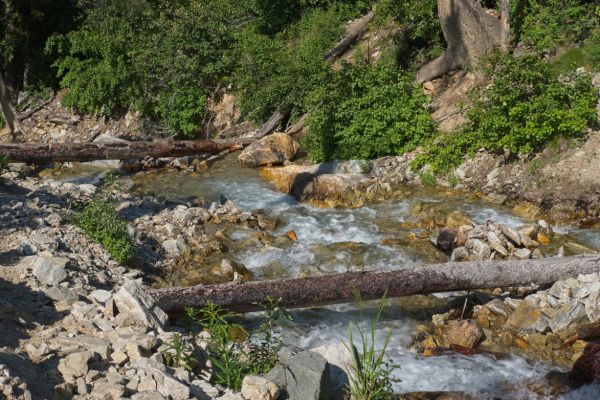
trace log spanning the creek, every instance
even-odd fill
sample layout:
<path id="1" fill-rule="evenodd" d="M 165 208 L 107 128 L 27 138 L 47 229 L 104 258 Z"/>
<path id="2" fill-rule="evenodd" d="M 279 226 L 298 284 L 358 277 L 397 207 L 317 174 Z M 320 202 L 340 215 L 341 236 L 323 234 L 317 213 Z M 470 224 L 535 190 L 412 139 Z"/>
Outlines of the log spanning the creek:
<path id="1" fill-rule="evenodd" d="M 370 272 L 352 272 L 323 276 L 209 285 L 201 285 L 190 287 L 173 287 L 158 289 L 149 289 L 149 293 L 163 310 L 169 313 L 176 313 L 188 307 L 204 307 L 210 302 L 231 310 L 241 312 L 253 311 L 259 309 L 255 304 L 263 302 L 266 296 L 281 298 L 282 306 L 289 308 L 306 307 L 348 302 L 353 301 L 356 289 L 364 300 L 380 298 L 387 292 L 387 297 L 399 297 L 419 294 L 488 288 L 524 286 L 532 284 L 544 285 L 553 283 L 561 279 L 589 273 L 600 272 L 600 257 L 591 257 L 587 256 L 528 260 L 461 262 L 412 266 L 388 271 Z"/>
<path id="2" fill-rule="evenodd" d="M 146 141 L 95 143 L 82 142 L 62 143 L 0 143 L 0 155 L 5 156 L 11 162 L 20 162 L 36 164 L 41 164 L 51 162 L 68 162 L 77 161 L 81 162 L 99 160 L 114 160 L 141 159 L 147 156 L 156 157 L 178 157 L 203 154 L 218 154 L 227 150 L 241 149 L 256 139 L 248 138 L 246 139 L 226 140 L 174 141 Z"/>

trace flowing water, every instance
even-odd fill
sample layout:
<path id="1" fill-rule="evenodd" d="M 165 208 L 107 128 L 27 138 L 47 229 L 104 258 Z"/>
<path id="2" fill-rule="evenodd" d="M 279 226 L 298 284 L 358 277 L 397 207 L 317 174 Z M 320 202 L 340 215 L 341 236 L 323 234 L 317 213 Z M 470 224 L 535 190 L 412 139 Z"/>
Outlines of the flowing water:
<path id="1" fill-rule="evenodd" d="M 244 210 L 260 209 L 281 222 L 273 233 L 279 235 L 293 229 L 299 239 L 285 249 L 270 246 L 266 248 L 246 248 L 235 252 L 234 257 L 254 272 L 258 279 L 298 275 L 303 271 L 318 274 L 367 269 L 387 269 L 417 262 L 429 262 L 446 260 L 429 247 L 420 249 L 404 239 L 409 231 L 400 225 L 407 218 L 410 205 L 413 201 L 443 202 L 445 207 L 466 212 L 475 222 L 484 223 L 489 219 L 515 227 L 526 222 L 500 206 L 494 206 L 466 198 L 450 198 L 423 192 L 414 194 L 408 198 L 355 209 L 321 209 L 298 203 L 294 198 L 281 193 L 259 177 L 255 170 L 240 168 L 234 157 L 229 157 L 201 173 L 185 173 L 173 171 L 140 174 L 133 178 L 137 194 L 150 194 L 175 199 L 203 196 L 210 201 L 217 201 L 223 195 Z M 455 355 L 423 358 L 410 349 L 411 336 L 419 323 L 431 313 L 426 304 L 432 307 L 440 303 L 435 296 L 421 296 L 421 300 L 411 303 L 410 299 L 391 299 L 377 330 L 378 344 L 383 343 L 386 333 L 392 332 L 387 355 L 402 366 L 394 375 L 402 380 L 394 385 L 397 392 L 454 390 L 473 392 L 485 398 L 535 398 L 533 394 L 522 389 L 525 382 L 541 378 L 553 367 L 544 364 L 529 362 L 517 356 L 499 360 L 485 355 L 470 357 Z M 369 316 L 362 317 L 352 304 L 293 311 L 293 320 L 285 331 L 285 342 L 304 348 L 311 348 L 327 344 L 339 343 L 347 339 L 349 320 L 368 322 Z M 600 234 L 596 231 L 576 230 L 570 227 L 561 227 L 563 232 L 572 231 L 579 239 L 596 246 L 600 245 Z M 600 398 L 600 386 L 589 386 L 569 394 L 565 399 L 587 399 Z M 241 229 L 228 234 L 234 240 L 242 239 L 248 232 Z"/>

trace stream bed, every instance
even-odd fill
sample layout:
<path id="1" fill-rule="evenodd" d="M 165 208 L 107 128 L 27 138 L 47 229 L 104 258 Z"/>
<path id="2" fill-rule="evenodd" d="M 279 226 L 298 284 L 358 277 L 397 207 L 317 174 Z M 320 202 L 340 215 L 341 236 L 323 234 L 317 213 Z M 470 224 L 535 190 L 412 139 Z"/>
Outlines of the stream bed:
<path id="1" fill-rule="evenodd" d="M 475 223 L 484 223 L 489 219 L 515 228 L 527 221 L 511 213 L 510 209 L 465 196 L 446 197 L 429 190 L 412 193 L 409 197 L 353 209 L 321 209 L 298 203 L 293 197 L 279 192 L 259 176 L 256 170 L 240 168 L 235 157 L 230 156 L 200 173 L 192 173 L 169 170 L 143 173 L 123 178 L 132 181 L 133 193 L 175 199 L 203 197 L 209 201 L 219 201 L 222 195 L 246 211 L 259 209 L 280 222 L 272 233 L 280 235 L 293 229 L 298 239 L 285 249 L 272 246 L 260 249 L 250 248 L 237 249 L 232 256 L 252 271 L 257 279 L 296 276 L 305 273 L 316 275 L 362 270 L 382 270 L 422 262 L 442 262 L 448 259 L 430 250 L 415 248 L 413 243 L 404 239 L 410 230 L 402 226 L 414 201 L 437 202 L 450 209 L 464 211 Z M 467 357 L 459 355 L 424 357 L 410 349 L 411 338 L 417 326 L 431 316 L 431 305 L 445 301 L 449 295 L 422 296 L 422 300 L 390 299 L 377 329 L 378 343 L 382 344 L 387 333 L 391 332 L 387 355 L 400 366 L 394 376 L 402 380 L 394 385 L 398 393 L 417 391 L 462 391 L 477 394 L 477 398 L 524 399 L 538 398 L 525 388 L 527 383 L 541 378 L 555 367 L 546 364 L 531 362 L 515 355 L 499 360 L 487 355 Z M 309 348 L 342 342 L 348 339 L 348 324 L 350 320 L 368 322 L 369 316 L 361 316 L 354 304 L 291 311 L 294 320 L 287 323 L 283 338 L 285 343 L 303 348 Z M 600 232 L 564 226 L 558 230 L 594 247 L 600 246 Z M 564 399 L 600 399 L 600 386 L 592 385 L 570 393 Z M 242 229 L 228 233 L 232 239 L 241 239 L 250 232 Z M 57 176 L 53 179 L 75 179 L 71 177 Z M 78 179 L 84 174 L 79 170 Z"/>

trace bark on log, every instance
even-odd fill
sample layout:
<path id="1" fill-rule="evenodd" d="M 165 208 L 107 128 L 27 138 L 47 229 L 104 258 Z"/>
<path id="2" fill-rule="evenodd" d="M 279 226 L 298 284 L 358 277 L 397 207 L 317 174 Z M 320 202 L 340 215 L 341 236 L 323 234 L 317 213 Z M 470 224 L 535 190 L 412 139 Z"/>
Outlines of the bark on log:
<path id="1" fill-rule="evenodd" d="M 306 121 L 308 117 L 308 113 L 304 113 L 298 120 L 298 121 L 293 124 L 287 128 L 286 127 L 285 133 L 292 135 L 301 132 L 306 126 Z"/>
<path id="2" fill-rule="evenodd" d="M 258 139 L 268 135 L 274 132 L 284 119 L 287 117 L 291 110 L 291 106 L 287 105 L 278 110 L 271 116 L 267 122 L 263 124 L 259 130 L 254 134 L 254 138 Z"/>
<path id="3" fill-rule="evenodd" d="M 329 51 L 325 55 L 325 61 L 331 61 L 340 56 L 366 31 L 368 25 L 374 17 L 374 11 L 369 11 L 369 12 L 353 23 L 348 28 L 345 36 Z"/>
<path id="4" fill-rule="evenodd" d="M 231 310 L 245 312 L 258 309 L 256 304 L 262 302 L 267 295 L 282 299 L 282 305 L 288 308 L 305 307 L 348 302 L 353 301 L 355 289 L 359 291 L 363 299 L 381 298 L 387 290 L 388 297 L 399 297 L 418 294 L 487 288 L 521 286 L 532 284 L 550 284 L 564 278 L 600 271 L 600 257 L 571 257 L 516 261 L 453 262 L 441 264 L 412 266 L 391 271 L 375 272 L 352 272 L 326 276 L 258 281 L 237 284 L 201 285 L 187 288 L 177 287 L 150 290 L 149 292 L 163 310 L 172 313 L 180 311 L 187 307 L 202 307 L 211 302 Z"/>
<path id="5" fill-rule="evenodd" d="M 501 46 L 502 27 L 500 19 L 489 13 L 481 5 L 479 1 L 473 0 L 438 0 L 438 14 L 447 48 L 444 54 L 421 67 L 417 74 L 416 83 L 422 83 L 434 79 L 452 70 L 473 64 L 480 57 L 493 49 Z"/>
<path id="6" fill-rule="evenodd" d="M 246 138 L 237 140 L 170 141 L 160 141 L 116 142 L 102 143 L 96 142 L 35 144 L 37 143 L 14 143 L 0 144 L 0 155 L 6 156 L 10 162 L 20 162 L 38 164 L 53 162 L 89 161 L 98 160 L 110 160 L 141 159 L 147 156 L 158 157 L 177 157 L 201 154 L 217 154 L 227 150 L 242 148 L 255 140 Z"/>

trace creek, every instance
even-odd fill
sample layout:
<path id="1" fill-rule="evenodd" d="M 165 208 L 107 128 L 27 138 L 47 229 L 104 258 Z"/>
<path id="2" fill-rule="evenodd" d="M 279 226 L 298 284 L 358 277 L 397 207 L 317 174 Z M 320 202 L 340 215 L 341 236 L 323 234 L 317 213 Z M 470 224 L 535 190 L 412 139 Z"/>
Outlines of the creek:
<path id="1" fill-rule="evenodd" d="M 447 257 L 428 246 L 420 248 L 406 238 L 411 229 L 402 227 L 413 201 L 440 203 L 447 209 L 464 211 L 475 223 L 484 223 L 489 219 L 515 228 L 528 221 L 511 213 L 510 209 L 466 196 L 444 196 L 432 190 L 415 191 L 407 197 L 353 209 L 324 209 L 298 203 L 293 197 L 281 193 L 259 176 L 256 170 L 241 168 L 234 157 L 229 156 L 199 173 L 192 173 L 167 170 L 139 174 L 125 178 L 133 181 L 133 192 L 139 195 L 151 195 L 172 199 L 203 197 L 210 201 L 218 201 L 223 196 L 231 200 L 240 208 L 247 211 L 259 209 L 279 223 L 272 233 L 279 236 L 293 229 L 298 238 L 286 248 L 270 246 L 261 249 L 249 247 L 237 248 L 229 255 L 252 271 L 257 279 L 296 276 L 305 273 L 316 275 L 368 269 L 382 270 L 420 262 L 446 261 Z M 527 383 L 541 378 L 555 366 L 529 361 L 514 354 L 499 360 L 487 355 L 470 356 L 450 355 L 434 357 L 422 357 L 410 348 L 411 338 L 419 324 L 427 323 L 433 313 L 443 312 L 449 300 L 458 293 L 389 300 L 383 316 L 377 327 L 378 344 L 382 345 L 387 334 L 391 332 L 387 355 L 400 366 L 393 375 L 402 380 L 394 385 L 398 393 L 417 391 L 462 391 L 476 394 L 478 398 L 503 398 L 524 399 L 537 398 L 525 388 Z M 341 305 L 292 311 L 293 321 L 287 323 L 283 335 L 284 342 L 290 345 L 307 348 L 343 342 L 348 339 L 348 324 L 350 320 L 368 323 L 370 314 L 361 315 L 354 304 Z M 558 230 L 590 245 L 600 246 L 600 232 L 562 225 Z M 592 385 L 568 394 L 564 399 L 584 399 L 599 398 L 600 386 Z M 234 241 L 252 233 L 241 228 L 227 234 Z M 63 179 L 80 179 L 85 173 L 80 171 L 69 176 L 53 177 Z M 366 303 L 367 309 L 373 309 L 373 303 Z"/>

